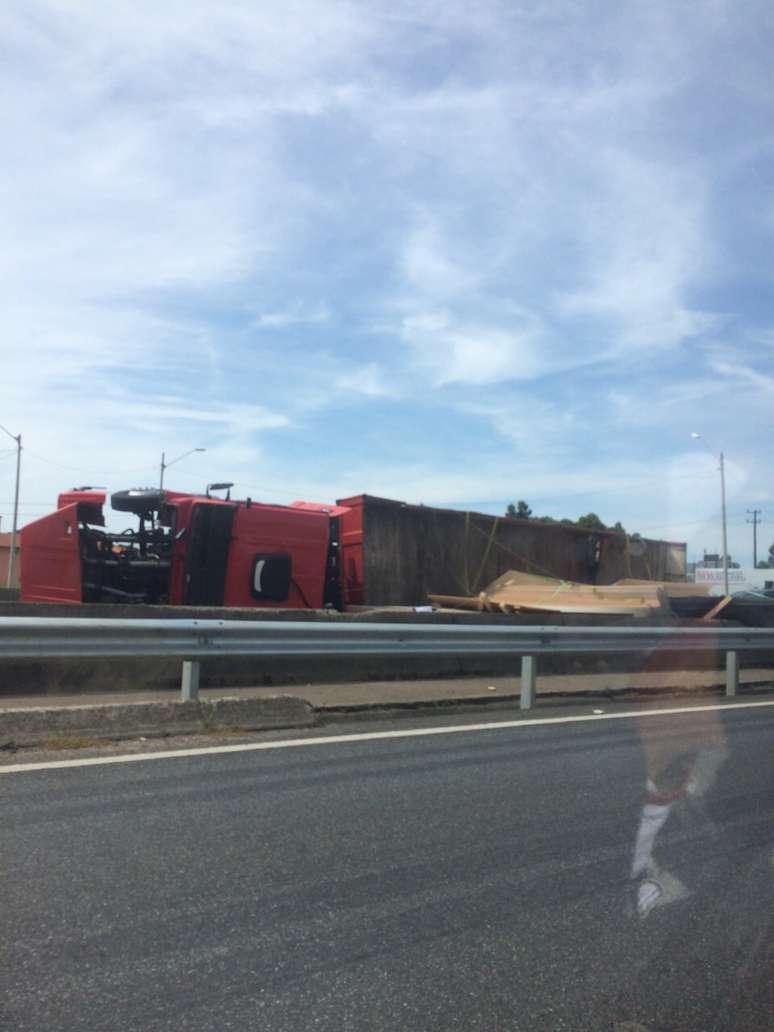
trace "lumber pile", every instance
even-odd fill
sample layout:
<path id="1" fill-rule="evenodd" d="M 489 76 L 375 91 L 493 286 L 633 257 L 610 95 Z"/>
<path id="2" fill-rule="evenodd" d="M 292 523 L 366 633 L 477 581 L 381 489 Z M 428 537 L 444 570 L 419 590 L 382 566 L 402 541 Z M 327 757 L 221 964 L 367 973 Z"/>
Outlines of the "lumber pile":
<path id="1" fill-rule="evenodd" d="M 620 582 L 607 586 L 596 586 L 509 570 L 476 596 L 451 596 L 429 595 L 430 602 L 443 607 L 504 613 L 539 612 L 644 616 L 655 611 L 670 612 L 668 590 L 674 587 L 693 589 L 693 585 L 669 585 L 652 581 Z"/>
<path id="2" fill-rule="evenodd" d="M 712 585 L 681 582 L 658 582 L 667 597 L 671 609 L 675 615 L 681 618 L 687 618 L 709 620 L 714 619 L 726 607 L 718 604 L 718 600 L 712 593 Z M 637 585 L 658 583 L 629 579 L 615 582 L 619 585 Z"/>
<path id="3" fill-rule="evenodd" d="M 707 583 L 670 582 L 630 579 L 621 579 L 616 581 L 614 586 L 651 586 L 656 585 L 664 591 L 668 598 L 681 598 L 710 597 L 713 586 Z"/>

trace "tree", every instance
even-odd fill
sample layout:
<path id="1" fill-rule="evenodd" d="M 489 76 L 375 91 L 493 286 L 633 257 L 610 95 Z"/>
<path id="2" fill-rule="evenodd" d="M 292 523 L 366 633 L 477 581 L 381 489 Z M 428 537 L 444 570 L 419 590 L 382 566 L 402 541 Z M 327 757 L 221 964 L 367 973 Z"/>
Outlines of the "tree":
<path id="1" fill-rule="evenodd" d="M 523 500 L 519 500 L 515 506 L 512 502 L 507 506 L 506 515 L 510 517 L 514 517 L 524 519 L 529 519 L 532 515 L 532 511 L 528 504 Z"/>
<path id="2" fill-rule="evenodd" d="M 591 512 L 576 519 L 566 518 L 558 519 L 548 515 L 536 516 L 525 501 L 521 500 L 517 504 L 511 503 L 507 506 L 506 515 L 510 517 L 514 517 L 548 523 L 557 523 L 586 530 L 597 531 L 611 530 L 616 533 L 627 534 L 626 529 L 619 520 L 611 527 L 607 527 L 596 513 Z M 771 551 L 772 566 L 774 566 L 774 542 Z M 634 538 L 639 538 L 639 534 L 627 535 Z"/>
<path id="3" fill-rule="evenodd" d="M 578 518 L 575 525 L 584 529 L 597 530 L 603 530 L 607 529 L 605 524 L 601 520 L 598 515 L 592 512 Z"/>

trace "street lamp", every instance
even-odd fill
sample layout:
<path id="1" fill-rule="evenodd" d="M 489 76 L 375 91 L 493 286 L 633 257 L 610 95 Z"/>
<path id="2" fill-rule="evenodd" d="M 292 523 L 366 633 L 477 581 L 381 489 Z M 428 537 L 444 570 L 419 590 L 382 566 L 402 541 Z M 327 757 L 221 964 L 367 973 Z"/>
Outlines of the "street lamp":
<path id="1" fill-rule="evenodd" d="M 18 511 L 20 476 L 20 464 L 22 444 L 22 439 L 21 434 L 14 435 L 4 427 L 0 425 L 0 429 L 15 441 L 17 446 L 15 487 L 12 532 L 11 544 L 7 574 L 7 588 L 12 587 L 16 553 L 16 545 L 18 526 Z"/>
<path id="2" fill-rule="evenodd" d="M 721 450 L 719 454 L 719 467 L 721 483 L 722 525 L 722 556 L 724 587 L 724 594 L 729 595 L 728 561 L 727 534 L 727 521 L 726 498 L 725 481 L 724 454 Z M 690 436 L 695 439 L 701 439 L 701 434 L 693 431 Z"/>
<path id="3" fill-rule="evenodd" d="M 160 471 L 160 482 L 159 486 L 160 490 L 163 490 L 164 478 L 165 470 L 170 466 L 196 452 L 205 452 L 207 448 L 199 447 L 190 449 L 190 450 L 177 457 L 169 462 L 165 462 L 165 452 L 162 452 L 161 456 Z"/>

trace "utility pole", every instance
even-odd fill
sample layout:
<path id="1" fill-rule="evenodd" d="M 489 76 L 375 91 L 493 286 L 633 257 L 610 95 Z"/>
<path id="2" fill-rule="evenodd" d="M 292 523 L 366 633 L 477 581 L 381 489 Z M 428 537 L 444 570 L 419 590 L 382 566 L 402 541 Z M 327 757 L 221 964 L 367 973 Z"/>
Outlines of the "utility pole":
<path id="1" fill-rule="evenodd" d="M 747 513 L 752 516 L 752 519 L 748 519 L 747 523 L 753 525 L 753 565 L 754 569 L 757 569 L 757 527 L 761 521 L 759 518 L 763 510 L 757 509 L 749 510 L 748 508 Z"/>
<path id="2" fill-rule="evenodd" d="M 723 549 L 723 565 L 724 591 L 725 595 L 729 595 L 728 560 L 727 529 L 726 495 L 725 482 L 725 475 L 724 454 L 721 450 L 720 455 L 720 472 L 722 504 L 722 527 Z"/>
<path id="3" fill-rule="evenodd" d="M 721 450 L 719 457 L 719 466 L 721 486 L 722 518 L 722 537 L 723 551 L 722 561 L 724 588 L 724 594 L 729 595 L 728 560 L 727 529 L 726 491 L 725 484 L 725 469 L 724 454 Z M 699 439 L 703 436 L 697 432 L 692 432 L 690 436 L 694 439 Z"/>
<path id="4" fill-rule="evenodd" d="M 15 487 L 11 543 L 7 573 L 7 587 L 12 587 L 15 566 L 17 533 L 18 533 L 18 512 L 20 477 L 20 465 L 22 445 L 22 434 L 14 435 L 4 427 L 0 425 L 0 429 L 15 441 L 17 446 Z"/>
<path id="5" fill-rule="evenodd" d="M 162 450 L 161 457 L 160 468 L 159 489 L 163 491 L 165 470 L 179 461 L 196 452 L 205 452 L 207 448 L 201 447 L 190 449 L 190 450 L 174 459 L 169 462 L 165 462 L 165 452 Z"/>

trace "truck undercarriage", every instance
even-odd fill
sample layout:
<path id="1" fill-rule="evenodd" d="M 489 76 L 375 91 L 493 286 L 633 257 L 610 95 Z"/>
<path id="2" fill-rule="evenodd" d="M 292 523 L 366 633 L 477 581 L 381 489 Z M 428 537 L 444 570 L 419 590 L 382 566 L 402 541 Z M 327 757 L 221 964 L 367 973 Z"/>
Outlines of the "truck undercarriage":
<path id="1" fill-rule="evenodd" d="M 79 536 L 82 573 L 83 601 L 163 604 L 169 601 L 170 583 L 175 527 L 175 507 L 166 506 L 161 491 L 120 491 L 111 496 L 113 510 L 134 514 L 138 519 L 138 528 L 129 527 L 117 533 L 107 531 L 88 522 L 90 512 L 79 513 Z M 93 507 L 84 506 L 85 511 Z"/>

